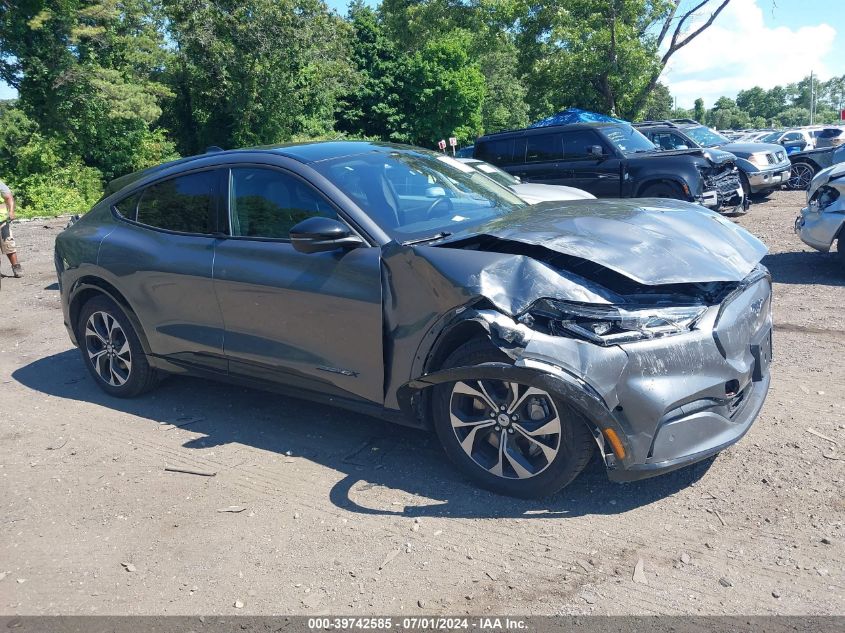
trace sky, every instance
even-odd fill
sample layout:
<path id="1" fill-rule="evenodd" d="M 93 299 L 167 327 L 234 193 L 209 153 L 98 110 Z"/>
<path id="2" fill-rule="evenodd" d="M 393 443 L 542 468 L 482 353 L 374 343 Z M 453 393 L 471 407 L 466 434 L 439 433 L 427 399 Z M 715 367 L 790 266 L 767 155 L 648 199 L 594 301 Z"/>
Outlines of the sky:
<path id="1" fill-rule="evenodd" d="M 696 98 L 702 97 L 709 108 L 721 96 L 735 97 L 738 91 L 758 85 L 766 89 L 800 80 L 812 70 L 823 80 L 845 73 L 845 0 L 731 0 L 730 4 L 718 17 L 712 26 L 674 55 L 662 77 L 680 107 L 691 108 Z M 328 5 L 342 14 L 346 14 L 347 0 L 327 0 Z M 0 99 L 17 96 L 12 88 L 0 83 Z"/>

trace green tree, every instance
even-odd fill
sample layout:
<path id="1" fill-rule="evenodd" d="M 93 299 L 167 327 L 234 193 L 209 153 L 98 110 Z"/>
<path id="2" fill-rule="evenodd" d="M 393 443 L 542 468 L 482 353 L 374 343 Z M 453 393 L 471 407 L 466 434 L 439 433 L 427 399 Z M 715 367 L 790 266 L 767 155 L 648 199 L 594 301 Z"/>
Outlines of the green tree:
<path id="1" fill-rule="evenodd" d="M 470 36 L 462 31 L 454 31 L 428 43 L 409 59 L 408 81 L 406 85 L 405 103 L 414 105 L 408 109 L 408 118 L 413 142 L 421 145 L 432 146 L 438 140 L 454 134 L 460 144 L 473 140 L 482 132 L 482 110 L 485 94 L 485 80 L 478 64 L 470 60 L 469 49 Z"/>
<path id="2" fill-rule="evenodd" d="M 705 118 L 705 109 L 704 102 L 702 98 L 697 98 L 694 103 L 694 108 L 693 117 L 696 121 L 703 122 Z"/>
<path id="3" fill-rule="evenodd" d="M 673 100 L 668 87 L 664 84 L 658 83 L 646 102 L 641 118 L 645 120 L 659 120 L 671 118 L 673 107 Z"/>
<path id="4" fill-rule="evenodd" d="M 524 127 L 528 124 L 528 107 L 526 101 L 527 89 L 518 73 L 517 47 L 504 36 L 496 46 L 491 47 L 479 56 L 479 65 L 485 81 L 485 95 L 482 110 L 482 126 L 485 133 Z"/>
<path id="5" fill-rule="evenodd" d="M 165 0 L 169 36 L 176 50 L 168 70 L 174 96 L 167 104 L 167 123 L 177 137 L 179 150 L 195 154 L 211 144 L 228 148 L 282 142 L 296 134 L 317 135 L 331 133 L 339 100 L 358 79 L 349 57 L 350 26 L 326 7 L 323 0 Z"/>
<path id="6" fill-rule="evenodd" d="M 408 60 L 389 37 L 376 11 L 359 0 L 355 0 L 349 7 L 348 19 L 353 29 L 350 58 L 361 79 L 338 100 L 337 129 L 356 136 L 374 137 L 394 141 L 407 141 L 408 137 L 405 104 L 401 101 L 407 70 Z"/>
<path id="7" fill-rule="evenodd" d="M 61 152 L 71 156 L 81 156 L 85 163 L 101 170 L 106 178 L 145 166 L 137 161 L 138 148 L 147 143 L 161 112 L 159 102 L 169 92 L 158 76 L 166 54 L 157 5 L 151 0 L 66 0 L 60 2 L 28 1 L 17 3 L 13 10 L 4 5 L 0 12 L 0 78 L 18 89 L 21 109 L 39 126 L 39 132 L 46 138 L 56 137 Z M 163 146 L 163 156 L 172 153 L 172 148 Z"/>

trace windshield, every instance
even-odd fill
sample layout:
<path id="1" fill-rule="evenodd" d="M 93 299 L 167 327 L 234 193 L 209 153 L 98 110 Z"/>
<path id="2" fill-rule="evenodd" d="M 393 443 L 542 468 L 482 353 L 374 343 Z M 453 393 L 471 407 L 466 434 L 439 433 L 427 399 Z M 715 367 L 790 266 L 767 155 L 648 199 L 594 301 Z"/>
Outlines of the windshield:
<path id="1" fill-rule="evenodd" d="M 379 152 L 349 156 L 312 163 L 313 167 L 325 176 L 353 200 L 390 236 L 400 242 L 422 240 L 462 231 L 527 206 L 520 198 L 473 168 L 452 158 L 431 152 L 399 150 L 387 153 Z"/>
<path id="2" fill-rule="evenodd" d="M 632 153 L 657 151 L 657 147 L 643 135 L 632 127 L 627 125 L 618 125 L 603 128 L 603 131 L 608 140 L 614 144 L 618 149 L 624 153 Z"/>
<path id="3" fill-rule="evenodd" d="M 471 163 L 466 163 L 501 185 L 507 187 L 520 184 L 520 181 L 510 174 L 490 164 L 483 162 L 473 162 Z"/>
<path id="4" fill-rule="evenodd" d="M 684 129 L 685 133 L 703 147 L 712 147 L 723 144 L 729 143 L 728 139 L 720 134 L 704 126 L 688 127 Z"/>

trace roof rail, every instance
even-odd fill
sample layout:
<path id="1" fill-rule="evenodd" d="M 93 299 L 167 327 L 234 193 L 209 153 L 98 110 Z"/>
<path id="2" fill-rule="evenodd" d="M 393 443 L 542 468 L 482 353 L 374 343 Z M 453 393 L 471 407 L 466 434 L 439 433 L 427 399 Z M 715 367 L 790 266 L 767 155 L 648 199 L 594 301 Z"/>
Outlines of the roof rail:
<path id="1" fill-rule="evenodd" d="M 204 154 L 214 153 L 226 151 L 220 147 L 215 145 L 211 145 L 206 148 Z"/>
<path id="2" fill-rule="evenodd" d="M 679 123 L 690 124 L 700 125 L 700 122 L 697 121 L 693 119 L 687 118 L 679 118 L 677 119 L 671 119 L 671 122 L 675 123 Z"/>
<path id="3" fill-rule="evenodd" d="M 630 124 L 634 127 L 645 126 L 662 125 L 660 126 L 678 127 L 670 120 L 647 120 L 645 121 L 638 122 Z"/>

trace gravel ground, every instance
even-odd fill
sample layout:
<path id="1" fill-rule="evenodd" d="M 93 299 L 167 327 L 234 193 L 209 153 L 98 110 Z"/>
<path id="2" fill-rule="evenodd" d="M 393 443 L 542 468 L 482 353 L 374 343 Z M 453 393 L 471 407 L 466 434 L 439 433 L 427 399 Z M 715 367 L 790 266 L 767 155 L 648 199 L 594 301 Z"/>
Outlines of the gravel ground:
<path id="1" fill-rule="evenodd" d="M 611 484 L 595 463 L 571 486 L 551 499 L 527 502 L 500 497 L 472 488 L 447 463 L 432 436 L 320 405 L 190 378 L 171 378 L 152 394 L 130 401 L 108 398 L 93 384 L 63 329 L 51 247 L 64 220 L 36 221 L 15 226 L 26 279 L 3 278 L 0 360 L 0 614 L 353 614 L 845 614 L 843 566 L 845 457 L 845 274 L 832 255 L 813 253 L 792 234 L 792 221 L 803 201 L 802 193 L 780 192 L 738 221 L 764 240 L 772 251 L 765 261 L 775 277 L 775 356 L 772 388 L 764 410 L 746 438 L 713 461 L 654 479 L 626 485 Z M 165 466 L 214 471 L 214 478 L 166 471 Z M 643 574 L 633 575 L 640 558 Z"/>

